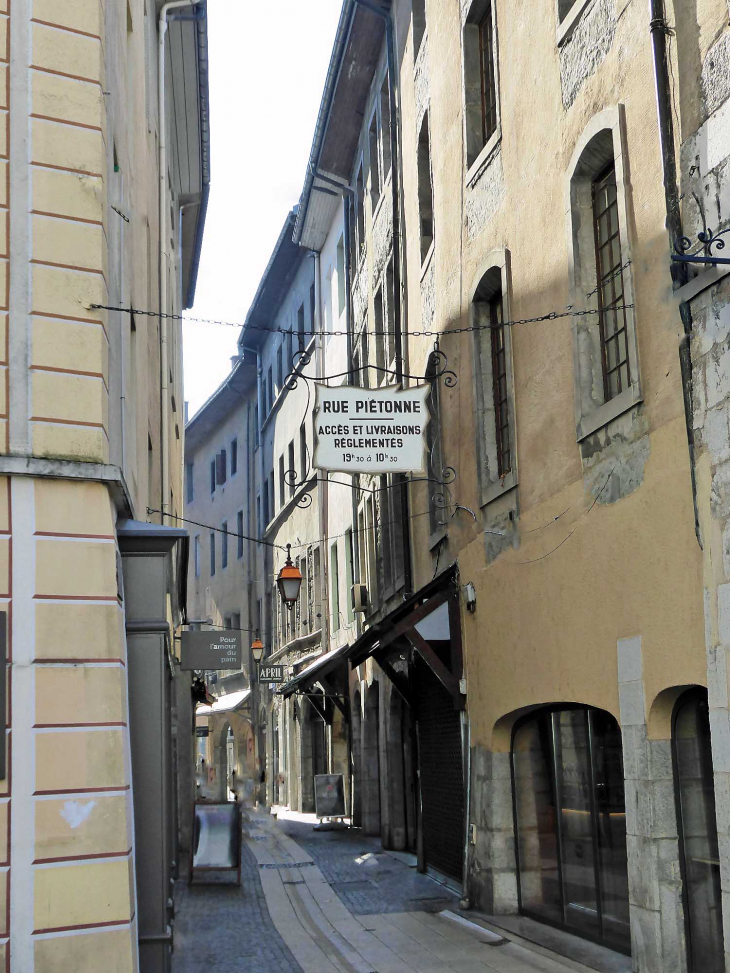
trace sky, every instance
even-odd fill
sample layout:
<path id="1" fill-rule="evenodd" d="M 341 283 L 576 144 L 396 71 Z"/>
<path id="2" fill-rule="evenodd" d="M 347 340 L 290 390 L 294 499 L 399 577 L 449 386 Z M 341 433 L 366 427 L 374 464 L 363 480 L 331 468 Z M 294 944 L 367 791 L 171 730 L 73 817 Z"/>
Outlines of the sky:
<path id="1" fill-rule="evenodd" d="M 211 131 L 211 189 L 194 307 L 186 315 L 243 321 L 289 210 L 299 202 L 342 0 L 208 0 Z M 183 325 L 185 397 L 191 418 L 230 371 L 230 357 L 236 353 L 237 328 L 191 323 Z"/>

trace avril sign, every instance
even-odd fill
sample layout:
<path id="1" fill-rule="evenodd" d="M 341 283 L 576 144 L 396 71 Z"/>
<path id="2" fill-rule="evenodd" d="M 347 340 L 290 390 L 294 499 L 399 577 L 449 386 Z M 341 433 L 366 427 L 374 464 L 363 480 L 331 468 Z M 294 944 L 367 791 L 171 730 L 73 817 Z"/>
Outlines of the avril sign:
<path id="1" fill-rule="evenodd" d="M 430 389 L 428 385 L 402 390 L 396 386 L 372 389 L 344 385 L 336 388 L 316 384 L 315 426 L 316 442 L 312 465 L 317 469 L 350 473 L 421 473 L 426 471 L 426 428 L 430 418 L 426 402 Z"/>

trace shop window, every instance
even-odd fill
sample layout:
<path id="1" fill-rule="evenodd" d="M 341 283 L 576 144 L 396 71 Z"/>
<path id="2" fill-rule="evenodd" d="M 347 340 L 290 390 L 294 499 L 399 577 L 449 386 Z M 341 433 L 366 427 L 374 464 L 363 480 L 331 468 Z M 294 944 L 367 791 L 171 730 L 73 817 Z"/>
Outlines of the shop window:
<path id="1" fill-rule="evenodd" d="M 471 322 L 474 328 L 477 414 L 477 456 L 480 486 L 480 499 L 483 506 L 517 484 L 514 409 L 514 390 L 511 328 L 504 323 L 509 319 L 509 255 L 507 251 L 495 251 L 488 260 L 494 264 L 481 278 L 474 293 L 471 309 Z"/>
<path id="2" fill-rule="evenodd" d="M 725 973 L 722 910 L 722 896 L 707 691 L 698 687 L 680 697 L 674 710 L 673 735 L 675 782 L 678 799 L 680 845 L 682 862 L 684 903 L 687 933 L 686 940 L 689 973 Z"/>
<path id="3" fill-rule="evenodd" d="M 630 952 L 625 806 L 621 732 L 613 716 L 603 711 L 586 707 L 550 708 L 535 712 L 516 725 L 513 736 L 512 765 L 517 847 L 520 911 L 527 916 L 550 923 L 620 951 Z"/>
<path id="4" fill-rule="evenodd" d="M 569 170 L 571 247 L 570 276 L 570 305 L 577 310 L 597 309 L 598 313 L 574 317 L 573 344 L 577 437 L 580 441 L 641 401 L 637 343 L 633 308 L 626 306 L 634 303 L 628 230 L 629 226 L 624 179 L 625 161 L 623 107 L 604 110 L 593 119 L 576 147 Z"/>
<path id="5" fill-rule="evenodd" d="M 434 236 L 433 193 L 432 181 L 429 124 L 429 116 L 428 111 L 424 114 L 418 141 L 418 190 L 421 262 L 425 261 L 433 242 Z"/>
<path id="6" fill-rule="evenodd" d="M 498 138 L 499 120 L 498 70 L 494 4 L 493 0 L 473 0 L 463 29 L 463 45 L 466 141 L 467 151 L 467 165 L 471 166 L 477 159 L 485 146 L 493 144 L 493 138 Z"/>

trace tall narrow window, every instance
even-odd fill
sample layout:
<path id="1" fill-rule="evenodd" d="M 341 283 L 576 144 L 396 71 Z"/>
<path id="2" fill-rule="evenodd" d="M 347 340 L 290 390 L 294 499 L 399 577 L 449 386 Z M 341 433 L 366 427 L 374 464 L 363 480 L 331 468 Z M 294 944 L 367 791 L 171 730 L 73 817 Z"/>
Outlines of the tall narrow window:
<path id="1" fill-rule="evenodd" d="M 377 112 L 373 112 L 369 130 L 369 162 L 371 204 L 374 211 L 379 200 L 381 188 L 380 183 L 379 148 L 377 117 Z"/>
<path id="2" fill-rule="evenodd" d="M 631 384 L 628 350 L 626 313 L 622 306 L 625 302 L 623 289 L 621 244 L 618 217 L 617 191 L 615 166 L 612 162 L 593 182 L 592 190 L 597 272 L 597 295 L 600 309 L 599 324 L 605 401 L 612 399 Z"/>
<path id="3" fill-rule="evenodd" d="M 201 540 L 200 535 L 196 535 L 194 539 L 194 573 L 196 578 L 200 577 L 201 567 Z"/>
<path id="4" fill-rule="evenodd" d="M 482 130 L 483 142 L 485 145 L 496 130 L 497 124 L 497 98 L 495 81 L 492 6 L 489 1 L 484 15 L 478 26 L 479 34 L 480 66 L 482 106 Z"/>
<path id="5" fill-rule="evenodd" d="M 222 532 L 221 537 L 221 568 L 224 569 L 227 567 L 228 559 L 228 522 L 223 520 L 221 527 Z"/>
<path id="6" fill-rule="evenodd" d="M 238 453 L 238 447 L 237 438 L 235 438 L 231 441 L 230 448 L 230 467 L 231 477 L 237 473 Z"/>
<path id="7" fill-rule="evenodd" d="M 331 613 L 332 619 L 331 630 L 334 632 L 339 630 L 341 626 L 340 615 L 339 572 L 338 553 L 337 541 L 331 545 L 330 554 L 330 577 L 331 599 Z"/>
<path id="8" fill-rule="evenodd" d="M 212 495 L 215 492 L 216 484 L 216 461 L 215 459 L 210 462 L 210 491 Z"/>
<path id="9" fill-rule="evenodd" d="M 285 466 L 284 455 L 282 454 L 279 458 L 279 504 L 280 508 L 284 506 L 285 502 Z"/>
<path id="10" fill-rule="evenodd" d="M 470 318 L 474 330 L 477 454 L 481 506 L 485 505 L 515 487 L 517 483 L 517 459 L 515 451 L 515 416 L 511 332 L 505 321 L 509 316 L 509 295 L 510 263 L 508 250 L 493 251 L 494 265 L 483 275 L 473 295 Z"/>
<path id="11" fill-rule="evenodd" d="M 298 339 L 297 343 L 299 351 L 303 351 L 306 345 L 305 334 L 305 315 L 304 306 L 303 304 L 298 308 L 297 319 L 297 335 Z"/>
<path id="12" fill-rule="evenodd" d="M 380 147 L 382 163 L 381 178 L 381 187 L 384 183 L 391 169 L 391 138 L 390 115 L 390 99 L 389 80 L 387 74 L 381 88 L 380 97 Z"/>
<path id="13" fill-rule="evenodd" d="M 381 287 L 376 293 L 374 297 L 374 320 L 375 342 L 375 364 L 378 370 L 375 376 L 375 384 L 378 385 L 382 384 L 385 378 L 385 370 L 386 363 L 385 354 L 384 319 L 383 292 Z"/>
<path id="14" fill-rule="evenodd" d="M 212 578 L 215 574 L 216 570 L 215 536 L 215 533 L 211 532 L 210 535 L 210 574 Z"/>
<path id="15" fill-rule="evenodd" d="M 299 439 L 300 459 L 300 481 L 304 482 L 307 477 L 308 459 L 308 452 L 306 430 L 306 424 L 304 421 L 300 427 Z"/>
<path id="16" fill-rule="evenodd" d="M 357 232 L 358 258 L 365 248 L 365 229 L 364 206 L 364 188 L 362 167 L 362 163 L 357 173 L 356 188 L 357 222 L 356 225 Z"/>
<path id="17" fill-rule="evenodd" d="M 193 462 L 188 462 L 186 465 L 186 502 L 189 503 L 193 502 L 194 498 L 194 467 Z"/>
<path id="18" fill-rule="evenodd" d="M 418 143 L 418 191 L 421 257 L 422 263 L 428 254 L 434 238 L 433 197 L 431 170 L 431 160 L 428 111 L 426 112 L 421 127 Z"/>
<path id="19" fill-rule="evenodd" d="M 237 516 L 237 558 L 239 559 L 243 557 L 244 545 L 243 529 L 244 523 L 243 511 L 238 511 Z"/>
<path id="20" fill-rule="evenodd" d="M 353 533 L 352 529 L 348 529 L 345 534 L 345 555 L 346 585 L 345 595 L 346 601 L 346 615 L 347 623 L 352 624 L 354 617 L 351 592 L 354 576 L 354 552 Z"/>
<path id="21" fill-rule="evenodd" d="M 467 168 L 475 163 L 486 146 L 493 144 L 499 129 L 500 120 L 499 105 L 499 85 L 496 32 L 495 27 L 495 0 L 471 0 L 463 31 L 464 102 L 465 118 L 466 158 Z"/>
<path id="22" fill-rule="evenodd" d="M 337 300 L 338 318 L 342 315 L 345 309 L 346 301 L 345 257 L 344 237 L 340 237 L 337 246 Z"/>
<path id="23" fill-rule="evenodd" d="M 507 352 L 505 341 L 505 327 L 503 321 L 503 305 L 501 292 L 492 298 L 489 303 L 492 371 L 495 423 L 495 433 L 498 475 L 502 477 L 511 470 L 511 453 L 509 411 Z"/>
<path id="24" fill-rule="evenodd" d="M 275 397 L 274 390 L 273 373 L 271 365 L 268 369 L 268 411 L 270 411 L 273 406 L 274 399 Z"/>
<path id="25" fill-rule="evenodd" d="M 288 461 L 289 493 L 290 497 L 294 495 L 295 491 L 296 472 L 295 469 L 295 453 L 294 440 L 289 442 L 288 451 Z"/>
<path id="26" fill-rule="evenodd" d="M 283 340 L 277 350 L 277 393 L 281 393 L 283 386 L 283 379 L 284 375 L 283 366 Z"/>

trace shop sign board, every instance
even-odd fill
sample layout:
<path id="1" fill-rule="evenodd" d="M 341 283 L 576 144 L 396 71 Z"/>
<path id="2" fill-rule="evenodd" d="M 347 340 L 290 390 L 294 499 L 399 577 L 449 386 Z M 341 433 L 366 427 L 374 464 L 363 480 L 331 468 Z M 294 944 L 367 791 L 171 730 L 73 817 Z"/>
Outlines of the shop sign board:
<path id="1" fill-rule="evenodd" d="M 241 632 L 225 630 L 218 632 L 182 631 L 181 670 L 236 670 L 242 668 Z"/>
<path id="2" fill-rule="evenodd" d="M 402 390 L 396 385 L 373 389 L 345 385 L 333 388 L 317 383 L 316 392 L 314 468 L 349 473 L 424 473 L 426 469 L 426 429 L 430 418 L 426 400 L 430 391 L 430 384 Z"/>
<path id="3" fill-rule="evenodd" d="M 340 774 L 314 775 L 316 816 L 320 818 L 331 817 L 344 817 L 346 813 L 344 787 L 344 777 Z"/>
<path id="4" fill-rule="evenodd" d="M 284 680 L 284 669 L 283 665 L 261 665 L 259 671 L 259 682 L 263 684 L 266 683 L 282 683 Z"/>
<path id="5" fill-rule="evenodd" d="M 209 727 L 201 725 L 196 727 L 196 737 L 201 738 L 207 738 L 209 735 Z"/>

